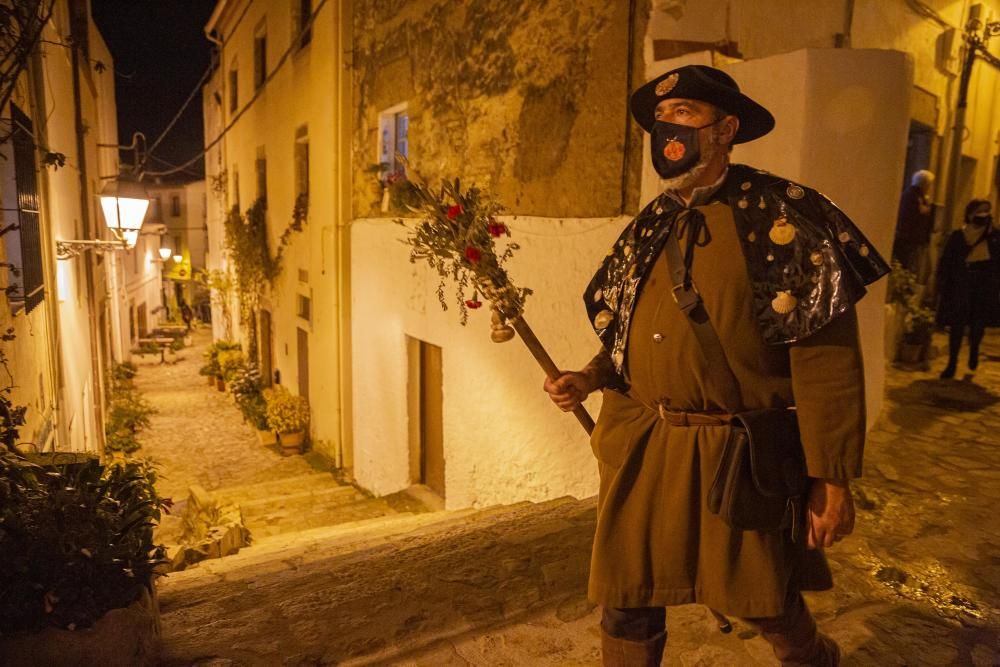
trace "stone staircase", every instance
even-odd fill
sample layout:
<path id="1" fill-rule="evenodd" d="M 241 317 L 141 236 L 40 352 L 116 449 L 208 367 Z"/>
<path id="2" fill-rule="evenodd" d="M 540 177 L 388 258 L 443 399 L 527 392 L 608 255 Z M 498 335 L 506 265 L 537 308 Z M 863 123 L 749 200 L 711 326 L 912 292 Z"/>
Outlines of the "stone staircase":
<path id="1" fill-rule="evenodd" d="M 317 472 L 276 480 L 220 489 L 211 493 L 221 505 L 237 505 L 240 509 L 244 525 L 249 531 L 253 541 L 284 533 L 295 532 L 394 514 L 396 510 L 388 500 L 369 496 L 353 486 L 338 482 L 331 473 Z"/>
<path id="2" fill-rule="evenodd" d="M 595 515 L 595 501 L 565 498 L 537 504 L 527 503 L 476 510 L 413 513 L 402 509 L 382 516 L 365 518 L 338 525 L 264 536 L 231 557 L 199 563 L 197 567 L 171 574 L 158 584 L 164 633 L 164 665 L 213 664 L 269 665 L 278 664 L 382 664 L 464 633 L 500 625 L 549 608 L 565 623 L 583 617 L 593 609 L 585 600 L 586 580 Z"/>

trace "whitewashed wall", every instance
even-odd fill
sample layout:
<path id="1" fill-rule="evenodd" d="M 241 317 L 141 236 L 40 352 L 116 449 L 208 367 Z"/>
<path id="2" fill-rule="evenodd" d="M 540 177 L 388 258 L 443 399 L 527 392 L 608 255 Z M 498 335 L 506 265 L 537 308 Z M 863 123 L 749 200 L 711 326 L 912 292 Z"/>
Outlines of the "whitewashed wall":
<path id="1" fill-rule="evenodd" d="M 490 342 L 490 314 L 486 308 L 471 312 L 468 326 L 460 327 L 452 284 L 448 283 L 449 312 L 442 312 L 435 293 L 438 278 L 426 266 L 408 263 L 408 248 L 397 241 L 403 229 L 385 220 L 360 220 L 353 227 L 353 287 L 355 474 L 360 484 L 381 495 L 409 485 L 406 335 L 443 347 L 444 438 L 448 508 L 479 506 L 522 500 L 541 500 L 567 494 L 583 497 L 596 493 L 597 476 L 587 436 L 573 416 L 560 412 L 542 391 L 543 373 L 518 338 L 502 345 Z M 594 270 L 628 219 L 563 220 L 519 217 L 507 220 L 521 249 L 510 265 L 514 283 L 534 288 L 524 316 L 557 364 L 574 369 L 586 364 L 599 347 L 582 306 L 582 292 Z M 599 401 L 593 399 L 588 407 L 596 418 Z"/>

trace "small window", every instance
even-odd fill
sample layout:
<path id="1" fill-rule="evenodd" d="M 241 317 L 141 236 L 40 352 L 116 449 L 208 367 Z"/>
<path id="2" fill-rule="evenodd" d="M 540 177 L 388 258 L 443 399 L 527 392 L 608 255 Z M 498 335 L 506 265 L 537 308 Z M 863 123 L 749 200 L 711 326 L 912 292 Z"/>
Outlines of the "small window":
<path id="1" fill-rule="evenodd" d="M 171 215 L 174 217 L 179 217 L 181 214 L 181 203 L 179 195 L 171 195 Z"/>
<path id="2" fill-rule="evenodd" d="M 256 181 L 257 190 L 256 195 L 266 207 L 267 201 L 267 162 L 264 147 L 262 146 L 257 148 L 257 156 L 255 161 Z"/>
<path id="3" fill-rule="evenodd" d="M 154 195 L 151 199 L 151 204 L 149 208 L 149 219 L 155 221 L 160 221 L 162 218 L 162 198 L 158 195 Z"/>
<path id="4" fill-rule="evenodd" d="M 234 60 L 228 73 L 229 101 L 229 109 L 231 113 L 235 113 L 238 108 L 238 71 L 236 61 Z"/>
<path id="5" fill-rule="evenodd" d="M 264 83 L 267 77 L 267 49 L 266 24 L 262 22 L 255 32 L 254 43 L 254 83 L 255 89 L 259 89 Z"/>
<path id="6" fill-rule="evenodd" d="M 383 177 L 387 179 L 405 176 L 405 167 L 400 157 L 408 159 L 408 114 L 405 103 L 380 113 L 379 161 L 383 166 Z"/>
<path id="7" fill-rule="evenodd" d="M 311 20 L 313 8 L 312 0 L 291 0 L 292 2 L 294 32 L 292 40 L 297 40 L 298 48 L 302 48 L 309 44 L 311 40 Z"/>
<path id="8" fill-rule="evenodd" d="M 299 294 L 297 297 L 297 316 L 307 321 L 311 321 L 311 300 L 309 297 Z"/>
<path id="9" fill-rule="evenodd" d="M 309 193 L 309 147 L 308 130 L 307 126 L 302 126 L 296 130 L 296 138 L 294 150 L 295 176 L 295 193 L 297 197 Z"/>

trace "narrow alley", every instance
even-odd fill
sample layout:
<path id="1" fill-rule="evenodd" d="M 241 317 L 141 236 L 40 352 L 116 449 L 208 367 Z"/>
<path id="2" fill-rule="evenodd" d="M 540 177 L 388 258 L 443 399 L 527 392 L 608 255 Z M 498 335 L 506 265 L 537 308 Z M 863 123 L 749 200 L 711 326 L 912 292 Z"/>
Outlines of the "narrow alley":
<path id="1" fill-rule="evenodd" d="M 545 503 L 418 515 L 393 516 L 282 535 L 244 549 L 238 554 L 170 575 L 159 583 L 166 665 L 387 664 L 417 666 L 462 665 L 599 665 L 599 613 L 585 599 L 590 540 L 594 526 L 595 501 L 566 498 Z M 992 334 L 985 343 L 986 360 L 973 379 L 937 380 L 941 358 L 925 372 L 890 368 L 885 408 L 868 440 L 865 477 L 854 486 L 859 515 L 855 534 L 829 552 L 836 579 L 835 591 L 808 597 L 820 623 L 843 646 L 846 665 L 997 665 L 1000 661 L 996 630 L 1000 617 L 1000 564 L 993 555 L 1000 547 L 1000 530 L 992 508 L 1000 498 L 1000 452 L 995 435 L 1000 424 L 1000 335 Z M 666 665 L 774 665 L 768 644 L 742 624 L 730 635 L 720 635 L 704 607 L 690 606 L 671 609 Z"/>
<path id="2" fill-rule="evenodd" d="M 211 506 L 207 514 L 230 514 L 249 534 L 249 539 L 255 543 L 267 537 L 360 520 L 427 511 L 420 502 L 404 494 L 375 499 L 338 478 L 330 462 L 312 451 L 298 456 L 281 456 L 277 445 L 262 446 L 252 428 L 244 422 L 229 393 L 220 392 L 197 373 L 211 334 L 202 328 L 193 332 L 193 345 L 166 357 L 167 363 L 160 363 L 159 354 L 135 358 L 139 369 L 134 385 L 158 411 L 151 418 L 150 428 L 141 435 L 141 455 L 154 461 L 160 473 L 158 493 L 175 501 L 174 509 L 161 523 L 159 537 L 175 554 L 178 543 L 192 541 L 192 503 Z M 212 542 L 211 529 L 222 539 L 218 526 L 206 525 L 196 530 L 199 542 Z M 206 544 L 201 550 L 216 548 Z"/>

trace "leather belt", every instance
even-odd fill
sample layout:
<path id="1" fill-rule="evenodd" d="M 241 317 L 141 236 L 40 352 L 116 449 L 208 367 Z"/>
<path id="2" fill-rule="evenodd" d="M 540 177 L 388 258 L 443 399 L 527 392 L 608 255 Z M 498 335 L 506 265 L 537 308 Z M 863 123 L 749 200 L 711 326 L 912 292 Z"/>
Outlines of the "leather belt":
<path id="1" fill-rule="evenodd" d="M 731 424 L 734 415 L 721 412 L 697 412 L 673 410 L 664 405 L 658 405 L 657 407 L 660 418 L 673 426 L 683 427 L 696 426 L 723 426 Z"/>

